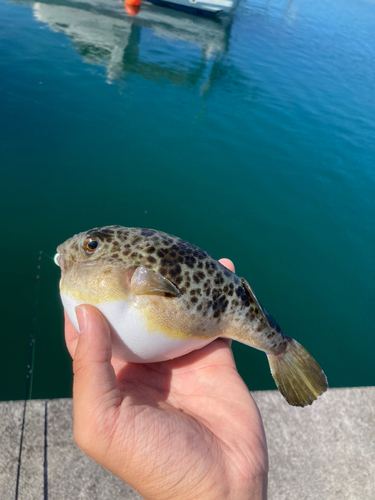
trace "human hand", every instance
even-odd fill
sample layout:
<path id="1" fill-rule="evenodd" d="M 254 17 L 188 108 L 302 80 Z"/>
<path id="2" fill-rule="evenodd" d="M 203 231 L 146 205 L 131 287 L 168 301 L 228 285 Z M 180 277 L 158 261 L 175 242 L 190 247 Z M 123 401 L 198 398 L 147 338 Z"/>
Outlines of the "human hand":
<path id="1" fill-rule="evenodd" d="M 132 364 L 112 358 L 111 337 L 109 326 L 102 314 L 91 305 L 77 307 L 78 322 L 82 333 L 78 334 L 66 316 L 65 336 L 68 349 L 73 359 L 74 383 L 73 389 L 74 411 L 74 434 L 77 444 L 85 453 L 136 489 L 145 499 L 160 500 L 232 499 L 263 500 L 267 497 L 268 458 L 265 435 L 259 411 L 246 386 L 237 372 L 229 341 L 220 338 L 202 348 L 177 359 L 151 364 Z M 222 264 L 234 271 L 233 264 L 227 259 L 221 259 Z"/>

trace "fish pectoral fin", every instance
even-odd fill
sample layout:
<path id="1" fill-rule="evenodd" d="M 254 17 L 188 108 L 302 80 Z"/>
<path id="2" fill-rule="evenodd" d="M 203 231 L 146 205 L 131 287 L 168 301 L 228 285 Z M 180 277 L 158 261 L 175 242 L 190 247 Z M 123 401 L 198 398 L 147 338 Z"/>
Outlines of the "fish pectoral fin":
<path id="1" fill-rule="evenodd" d="M 167 293 L 168 295 L 177 296 L 182 292 L 168 279 L 163 276 L 159 273 L 141 266 L 135 270 L 131 280 L 131 293 L 135 295 L 158 293 Z"/>

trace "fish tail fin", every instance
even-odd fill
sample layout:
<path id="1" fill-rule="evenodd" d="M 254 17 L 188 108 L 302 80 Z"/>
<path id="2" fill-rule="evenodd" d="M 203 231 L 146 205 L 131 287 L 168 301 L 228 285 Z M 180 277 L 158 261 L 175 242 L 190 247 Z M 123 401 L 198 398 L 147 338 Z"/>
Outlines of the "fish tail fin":
<path id="1" fill-rule="evenodd" d="M 313 357 L 296 341 L 290 337 L 286 337 L 288 341 L 287 346 L 284 352 L 276 355 L 271 353 L 267 353 L 268 358 L 272 375 L 279 390 L 289 404 L 293 406 L 299 406 L 303 407 L 311 404 L 317 397 L 325 392 L 328 387 L 327 379 L 323 371 Z"/>

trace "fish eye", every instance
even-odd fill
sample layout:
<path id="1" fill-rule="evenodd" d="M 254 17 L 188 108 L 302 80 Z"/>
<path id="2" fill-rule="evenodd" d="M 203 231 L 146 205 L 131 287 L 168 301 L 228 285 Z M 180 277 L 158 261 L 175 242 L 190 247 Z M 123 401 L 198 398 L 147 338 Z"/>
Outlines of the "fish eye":
<path id="1" fill-rule="evenodd" d="M 87 253 L 93 253 L 98 246 L 98 244 L 99 244 L 97 240 L 94 240 L 90 238 L 87 238 L 85 242 L 85 249 Z"/>

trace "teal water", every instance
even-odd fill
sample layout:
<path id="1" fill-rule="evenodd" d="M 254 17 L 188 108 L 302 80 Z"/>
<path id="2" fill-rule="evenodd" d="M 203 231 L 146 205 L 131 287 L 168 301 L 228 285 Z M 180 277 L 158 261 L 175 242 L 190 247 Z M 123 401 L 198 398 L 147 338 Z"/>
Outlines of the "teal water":
<path id="1" fill-rule="evenodd" d="M 375 140 L 375 2 L 366 1 L 280 1 L 242 0 L 231 18 L 214 21 L 145 4 L 137 18 L 129 18 L 116 0 L 90 1 L 0 2 L 0 111 L 2 314 L 0 365 L 0 400 L 23 398 L 36 273 L 40 274 L 41 296 L 37 321 L 33 392 L 35 399 L 71 396 L 71 363 L 63 342 L 62 310 L 58 294 L 59 270 L 50 259 L 57 245 L 77 232 L 99 225 L 116 224 L 154 228 L 175 234 L 202 247 L 217 258 L 227 256 L 235 262 L 237 273 L 249 281 L 264 306 L 272 313 L 287 334 L 296 338 L 315 356 L 324 369 L 332 387 L 375 384 L 374 354 L 375 320 L 374 294 Z M 250 389 L 274 389 L 265 354 L 237 344 L 234 349 L 238 367 Z M 40 270 L 36 271 L 38 251 L 44 251 Z"/>

